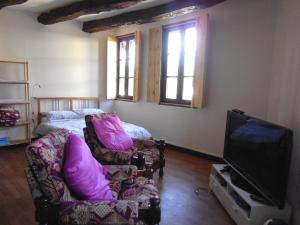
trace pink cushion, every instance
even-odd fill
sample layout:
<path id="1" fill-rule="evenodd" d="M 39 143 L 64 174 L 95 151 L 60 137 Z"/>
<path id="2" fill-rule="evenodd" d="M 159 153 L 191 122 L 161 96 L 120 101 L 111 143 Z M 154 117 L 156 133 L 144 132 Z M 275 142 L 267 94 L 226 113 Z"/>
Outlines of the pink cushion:
<path id="1" fill-rule="evenodd" d="M 63 167 L 64 177 L 66 182 L 72 191 L 80 198 L 84 200 L 112 200 L 112 192 L 109 186 L 109 182 L 106 178 L 106 169 L 99 164 L 93 157 L 89 148 L 83 140 L 78 136 L 74 134 L 70 134 L 68 140 L 66 144 L 65 157 L 65 161 Z"/>
<path id="2" fill-rule="evenodd" d="M 117 115 L 113 114 L 107 116 L 100 119 L 94 118 L 91 121 L 97 137 L 102 144 L 108 149 L 118 151 L 124 151 L 128 150 L 133 147 L 133 142 L 131 138 L 126 132 L 122 126 L 122 123 Z"/>

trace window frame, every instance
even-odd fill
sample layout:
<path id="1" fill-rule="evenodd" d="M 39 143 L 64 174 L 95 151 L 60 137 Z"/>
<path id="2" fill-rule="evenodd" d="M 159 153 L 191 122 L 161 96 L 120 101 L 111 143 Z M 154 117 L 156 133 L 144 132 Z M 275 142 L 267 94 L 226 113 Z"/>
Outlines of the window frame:
<path id="1" fill-rule="evenodd" d="M 130 40 L 134 40 L 136 42 L 134 33 L 130 34 L 129 34 L 116 37 L 117 39 L 117 74 L 116 79 L 117 79 L 116 95 L 116 99 L 118 100 L 122 100 L 133 101 L 133 96 L 129 96 L 128 93 L 128 85 L 130 77 L 129 76 L 129 44 Z M 120 71 L 120 45 L 122 41 L 126 41 L 126 53 L 125 72 L 125 78 L 124 76 L 125 82 L 125 96 L 119 95 L 119 91 Z M 131 78 L 134 80 L 134 77 Z"/>
<path id="2" fill-rule="evenodd" d="M 160 100 L 160 104 L 166 104 L 180 106 L 184 106 L 186 107 L 191 105 L 192 100 L 186 100 L 182 99 L 183 95 L 184 71 L 184 52 L 185 30 L 191 27 L 196 27 L 196 20 L 190 20 L 184 22 L 163 26 L 162 33 L 162 43 L 161 66 L 161 71 Z M 177 81 L 177 94 L 176 99 L 172 99 L 166 98 L 167 80 L 168 76 L 167 75 L 168 43 L 168 33 L 175 30 L 180 30 L 181 38 L 181 47 L 179 59 L 179 63 Z M 195 74 L 191 77 L 195 78 Z"/>

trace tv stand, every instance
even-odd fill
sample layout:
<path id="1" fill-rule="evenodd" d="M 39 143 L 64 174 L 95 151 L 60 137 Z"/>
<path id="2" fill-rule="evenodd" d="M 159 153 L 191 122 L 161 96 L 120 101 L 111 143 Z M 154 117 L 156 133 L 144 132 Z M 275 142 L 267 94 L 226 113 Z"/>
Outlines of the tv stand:
<path id="1" fill-rule="evenodd" d="M 263 204 L 272 206 L 273 204 L 269 201 L 263 197 L 262 197 L 258 195 L 251 194 L 250 197 L 252 199 L 255 201 L 259 202 Z"/>
<path id="2" fill-rule="evenodd" d="M 250 193 L 256 196 L 260 196 L 258 197 L 263 198 L 265 197 L 262 197 L 260 193 L 254 188 L 240 175 L 235 171 L 232 168 L 230 174 L 230 179 L 232 184 L 244 190 L 245 191 Z"/>
<path id="3" fill-rule="evenodd" d="M 285 204 L 285 208 L 281 209 L 275 206 L 269 205 L 253 199 L 253 194 L 246 191 L 237 186 L 231 181 L 230 172 L 220 172 L 228 165 L 224 164 L 213 164 L 210 176 L 210 184 L 209 182 L 210 189 L 218 199 L 235 222 L 239 225 L 261 225 L 265 223 L 268 219 L 273 218 L 281 219 L 288 223 L 290 218 L 291 212 L 291 208 L 289 204 Z"/>

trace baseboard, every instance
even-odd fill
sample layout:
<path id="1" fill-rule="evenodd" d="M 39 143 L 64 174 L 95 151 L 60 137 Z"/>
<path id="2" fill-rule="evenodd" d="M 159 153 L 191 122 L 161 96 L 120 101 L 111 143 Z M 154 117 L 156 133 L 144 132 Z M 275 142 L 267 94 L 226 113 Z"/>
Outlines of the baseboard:
<path id="1" fill-rule="evenodd" d="M 215 163 L 224 163 L 223 159 L 220 157 L 215 156 L 200 152 L 190 149 L 183 147 L 177 146 L 172 144 L 166 143 L 166 147 L 177 151 L 182 152 L 198 157 L 206 159 L 211 161 Z"/>

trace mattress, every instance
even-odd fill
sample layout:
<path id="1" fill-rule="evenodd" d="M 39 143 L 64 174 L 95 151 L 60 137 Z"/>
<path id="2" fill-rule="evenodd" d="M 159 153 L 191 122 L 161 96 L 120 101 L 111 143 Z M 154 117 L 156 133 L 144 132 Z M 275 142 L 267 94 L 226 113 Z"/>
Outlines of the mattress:
<path id="1" fill-rule="evenodd" d="M 63 128 L 68 130 L 73 133 L 83 137 L 83 130 L 86 126 L 85 121 L 84 119 L 64 119 L 66 120 L 45 121 L 41 123 L 36 127 L 35 132 L 36 134 L 41 135 L 45 135 L 55 129 L 59 128 Z M 148 130 L 143 127 L 135 125 L 130 123 L 124 122 L 122 122 L 125 130 L 129 135 L 131 138 L 142 139 L 150 139 L 152 136 Z"/>

